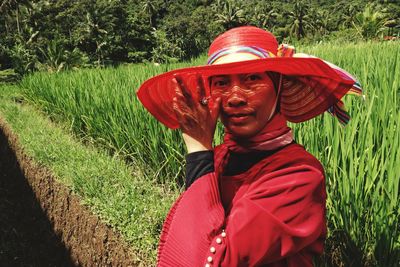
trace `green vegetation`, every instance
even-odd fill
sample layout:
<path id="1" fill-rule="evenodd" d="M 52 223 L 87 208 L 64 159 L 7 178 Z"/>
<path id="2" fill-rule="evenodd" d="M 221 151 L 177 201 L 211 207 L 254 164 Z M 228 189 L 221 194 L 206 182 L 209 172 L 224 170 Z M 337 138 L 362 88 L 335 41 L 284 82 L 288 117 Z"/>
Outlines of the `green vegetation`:
<path id="1" fill-rule="evenodd" d="M 230 28 L 243 25 L 253 25 L 270 30 L 276 35 L 279 41 L 292 42 L 297 41 L 313 43 L 323 40 L 336 40 L 338 36 L 343 40 L 380 39 L 398 38 L 400 33 L 400 3 L 395 0 L 376 1 L 360 0 L 351 1 L 317 0 L 274 1 L 237 0 L 180 0 L 176 1 L 154 0 L 50 0 L 3 0 L 0 6 L 0 69 L 13 69 L 20 74 L 38 70 L 45 70 L 54 72 L 82 67 L 94 67 L 151 61 L 161 63 L 193 58 L 206 51 L 210 43 L 217 35 Z"/>
<path id="2" fill-rule="evenodd" d="M 19 93 L 18 87 L 0 86 L 0 116 L 6 120 L 17 135 L 21 144 L 29 155 L 39 164 L 48 167 L 60 181 L 68 185 L 77 194 L 82 197 L 82 202 L 91 208 L 105 222 L 118 230 L 129 243 L 144 266 L 154 265 L 159 235 L 164 218 L 169 207 L 177 196 L 177 192 L 173 192 L 144 178 L 140 170 L 134 166 L 125 164 L 117 155 L 111 157 L 104 151 L 95 148 L 89 144 L 85 146 L 79 141 L 67 134 L 68 127 L 60 125 L 56 126 L 31 106 L 25 104 Z"/>
<path id="3" fill-rule="evenodd" d="M 317 55 L 344 68 L 358 77 L 364 87 L 366 97 L 365 101 L 349 96 L 345 101 L 352 117 L 349 125 L 344 128 L 340 126 L 330 118 L 323 117 L 296 126 L 296 139 L 321 160 L 326 169 L 328 198 L 327 206 L 329 226 L 331 235 L 343 236 L 341 231 L 346 232 L 351 238 L 355 245 L 346 244 L 348 262 L 361 262 L 363 266 L 398 266 L 400 262 L 400 202 L 399 197 L 400 175 L 400 167 L 398 163 L 400 156 L 400 46 L 396 44 L 382 44 L 366 43 L 364 44 L 341 46 L 323 45 L 305 49 L 309 53 Z M 346 243 L 341 239 L 338 243 Z"/>
<path id="4" fill-rule="evenodd" d="M 53 118 L 64 120 L 72 130 L 85 140 L 95 139 L 97 143 L 118 153 L 123 154 L 130 161 L 141 168 L 148 178 L 163 183 L 172 181 L 171 186 L 176 188 L 176 177 L 182 178 L 183 148 L 180 133 L 176 131 L 168 131 L 145 111 L 136 98 L 135 91 L 143 81 L 151 76 L 182 65 L 177 64 L 168 66 L 159 67 L 150 64 L 127 67 L 112 68 L 101 70 L 87 70 L 57 73 L 53 75 L 46 73 L 36 73 L 23 79 L 21 84 L 25 98 L 39 106 Z"/>
<path id="5" fill-rule="evenodd" d="M 326 169 L 328 197 L 327 212 L 331 239 L 344 263 L 357 262 L 374 266 L 396 266 L 400 259 L 400 234 L 399 223 L 400 205 L 399 201 L 400 167 L 398 163 L 400 156 L 400 110 L 399 106 L 400 86 L 400 46 L 396 43 L 384 43 L 368 42 L 346 45 L 325 44 L 299 49 L 305 52 L 319 56 L 338 65 L 357 76 L 365 89 L 365 100 L 350 96 L 344 100 L 353 118 L 345 128 L 327 114 L 305 123 L 293 125 L 297 142 L 302 144 L 322 162 Z M 151 64 L 136 65 L 100 70 L 83 70 L 52 74 L 38 73 L 25 77 L 20 84 L 23 97 L 47 113 L 54 120 L 61 121 L 84 140 L 98 144 L 134 163 L 148 180 L 168 187 L 177 192 L 176 180 L 182 181 L 183 153 L 182 141 L 178 131 L 169 131 L 144 111 L 135 96 L 135 91 L 143 80 L 155 74 L 185 65 L 181 64 L 155 66 Z M 114 221 L 122 224 L 132 223 L 128 217 L 117 217 Z M 185 64 L 198 65 L 205 61 L 204 57 Z M 217 135 L 217 144 L 221 139 L 221 127 Z M 148 205 L 148 209 L 158 209 L 158 206 Z"/>

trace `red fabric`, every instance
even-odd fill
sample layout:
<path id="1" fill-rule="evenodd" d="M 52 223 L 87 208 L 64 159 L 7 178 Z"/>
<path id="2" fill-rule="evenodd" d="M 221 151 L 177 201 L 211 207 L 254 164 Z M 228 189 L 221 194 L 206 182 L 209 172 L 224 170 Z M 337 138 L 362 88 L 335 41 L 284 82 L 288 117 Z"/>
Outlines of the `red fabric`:
<path id="1" fill-rule="evenodd" d="M 291 144 L 259 162 L 246 172 L 236 176 L 224 177 L 214 172 L 205 175 L 194 182 L 177 200 L 166 219 L 160 240 L 158 259 L 158 266 L 205 266 L 211 256 L 211 266 L 312 266 L 312 256 L 322 253 L 326 233 L 325 204 L 326 199 L 324 173 L 320 163 L 300 145 Z M 221 161 L 229 150 L 224 144 L 215 149 L 215 169 L 220 170 Z M 213 246 L 215 252 L 210 251 Z"/>
<path id="2" fill-rule="evenodd" d="M 197 79 L 197 75 L 201 75 L 207 90 L 205 95 L 210 97 L 210 90 L 208 87 L 208 80 L 211 76 L 231 74 L 249 73 L 269 71 L 283 74 L 286 79 L 298 80 L 300 87 L 304 88 L 312 85 L 315 95 L 316 106 L 309 104 L 310 109 L 304 110 L 304 112 L 302 107 L 295 111 L 290 110 L 294 107 L 297 108 L 297 101 L 291 104 L 281 101 L 281 111 L 287 120 L 293 122 L 298 122 L 305 121 L 322 113 L 334 104 L 345 95 L 354 84 L 354 80 L 347 80 L 335 72 L 335 70 L 318 58 L 294 58 L 285 57 L 281 58 L 273 58 L 261 59 L 230 63 L 218 65 L 212 65 L 179 69 L 164 73 L 146 80 L 140 87 L 137 92 L 137 96 L 143 105 L 155 118 L 168 127 L 172 129 L 178 128 L 179 124 L 176 119 L 172 107 L 172 100 L 175 95 L 175 91 L 172 82 L 173 77 L 177 75 L 181 76 L 188 88 L 192 91 L 192 95 L 196 97 Z M 283 87 L 282 92 L 281 100 L 283 100 L 286 89 Z M 298 79 L 303 76 L 305 79 Z"/>
<path id="3" fill-rule="evenodd" d="M 210 47 L 208 52 L 208 56 L 222 49 L 234 46 L 240 46 L 244 44 L 247 46 L 255 46 L 261 48 L 274 54 L 277 54 L 278 43 L 274 35 L 268 31 L 252 26 L 244 26 L 240 27 L 234 28 L 218 36 L 213 42 Z M 262 42 L 259 41 L 262 40 Z"/>
<path id="4" fill-rule="evenodd" d="M 261 131 L 254 136 L 250 138 L 242 139 L 237 139 L 225 128 L 224 143 L 228 148 L 231 151 L 243 153 L 253 150 L 263 151 L 268 150 L 274 150 L 290 143 L 293 141 L 293 138 L 291 130 L 287 125 L 287 122 L 283 115 L 279 113 L 275 113 L 271 119 Z"/>

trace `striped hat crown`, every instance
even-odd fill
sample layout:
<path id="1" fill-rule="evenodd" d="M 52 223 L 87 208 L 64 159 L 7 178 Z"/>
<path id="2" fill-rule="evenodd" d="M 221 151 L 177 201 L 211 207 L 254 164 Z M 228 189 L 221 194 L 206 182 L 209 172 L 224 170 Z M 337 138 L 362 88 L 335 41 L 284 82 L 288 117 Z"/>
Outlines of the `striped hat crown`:
<path id="1" fill-rule="evenodd" d="M 265 30 L 252 26 L 244 26 L 229 30 L 216 38 L 210 46 L 208 54 L 208 60 L 207 64 L 210 65 L 256 59 L 275 57 L 278 50 L 278 42 L 273 34 Z"/>

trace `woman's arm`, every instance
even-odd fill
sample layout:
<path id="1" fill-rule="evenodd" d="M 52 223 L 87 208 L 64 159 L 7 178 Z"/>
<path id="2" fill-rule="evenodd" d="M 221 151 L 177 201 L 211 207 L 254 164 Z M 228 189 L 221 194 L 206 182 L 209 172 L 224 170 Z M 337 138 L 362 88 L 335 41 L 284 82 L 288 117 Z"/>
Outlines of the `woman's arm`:
<path id="1" fill-rule="evenodd" d="M 182 196 L 175 206 L 173 215 L 167 216 L 168 233 L 163 241 L 163 249 L 159 256 L 159 266 L 204 266 L 208 263 L 212 266 L 255 266 L 275 262 L 284 259 L 289 259 L 298 252 L 310 246 L 322 248 L 322 243 L 317 241 L 325 234 L 325 195 L 324 178 L 320 171 L 310 166 L 297 166 L 274 172 L 263 176 L 250 186 L 248 192 L 240 199 L 235 201 L 229 216 L 225 217 L 219 193 L 219 186 L 214 172 L 205 175 L 196 181 Z M 295 258 L 293 266 L 307 266 L 305 262 Z"/>
<path id="2" fill-rule="evenodd" d="M 214 171 L 214 153 L 211 149 L 206 151 L 201 151 L 190 153 L 186 155 L 186 164 L 185 189 L 189 188 L 192 183 L 202 176 Z"/>

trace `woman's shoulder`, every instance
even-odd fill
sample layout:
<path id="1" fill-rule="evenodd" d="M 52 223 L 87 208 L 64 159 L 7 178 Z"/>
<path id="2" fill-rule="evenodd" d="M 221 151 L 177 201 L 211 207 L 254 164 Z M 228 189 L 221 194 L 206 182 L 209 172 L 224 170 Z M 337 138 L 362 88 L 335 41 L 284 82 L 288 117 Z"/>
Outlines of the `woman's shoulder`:
<path id="1" fill-rule="evenodd" d="M 292 143 L 272 153 L 268 153 L 262 160 L 255 164 L 255 169 L 262 169 L 269 172 L 281 170 L 286 169 L 292 167 L 309 167 L 320 172 L 324 175 L 324 169 L 322 165 L 318 159 L 313 155 L 306 150 L 302 145 L 296 143 Z M 215 160 L 218 161 L 223 157 L 227 149 L 225 145 L 220 145 L 214 148 Z"/>
<path id="2" fill-rule="evenodd" d="M 324 169 L 321 163 L 315 156 L 309 153 L 302 145 L 295 143 L 286 146 L 270 156 L 268 164 L 270 168 L 274 168 L 272 169 L 278 170 L 291 167 L 304 166 L 308 166 L 316 169 L 320 171 L 324 176 Z"/>

